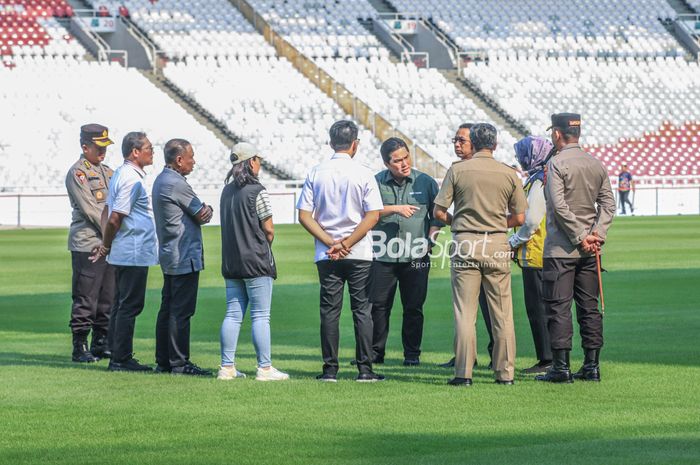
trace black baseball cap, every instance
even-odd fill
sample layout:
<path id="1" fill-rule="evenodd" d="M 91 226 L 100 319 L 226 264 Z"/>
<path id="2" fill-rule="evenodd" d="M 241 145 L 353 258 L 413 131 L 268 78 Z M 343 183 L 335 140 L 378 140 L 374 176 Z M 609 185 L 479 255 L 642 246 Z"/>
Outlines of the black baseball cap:
<path id="1" fill-rule="evenodd" d="M 581 115 L 573 113 L 560 113 L 558 114 L 551 114 L 551 126 L 546 130 L 548 131 L 553 128 L 566 129 L 572 127 L 581 127 Z"/>

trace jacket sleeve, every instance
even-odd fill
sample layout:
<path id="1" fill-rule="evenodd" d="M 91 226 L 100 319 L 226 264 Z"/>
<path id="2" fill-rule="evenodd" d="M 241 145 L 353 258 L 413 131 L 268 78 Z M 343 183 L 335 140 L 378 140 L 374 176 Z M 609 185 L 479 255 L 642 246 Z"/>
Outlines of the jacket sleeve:
<path id="1" fill-rule="evenodd" d="M 546 204 L 544 194 L 544 189 L 542 183 L 538 180 L 533 183 L 529 191 L 527 199 L 528 207 L 525 216 L 525 223 L 510 237 L 509 242 L 512 247 L 516 247 L 530 240 L 530 239 L 538 229 L 541 222 L 545 215 L 546 209 Z"/>
<path id="2" fill-rule="evenodd" d="M 596 220 L 593 231 L 597 232 L 599 237 L 604 241 L 605 241 L 608 230 L 611 224 L 616 211 L 616 206 L 614 197 L 609 178 L 603 167 L 603 178 L 599 192 L 596 201 L 598 208 Z"/>
<path id="3" fill-rule="evenodd" d="M 73 168 L 66 179 L 66 185 L 69 195 L 75 202 L 78 208 L 85 217 L 88 220 L 94 224 L 98 231 L 102 231 L 101 224 L 101 218 L 103 207 L 97 202 L 90 189 L 86 174 L 79 169 Z"/>
<path id="4" fill-rule="evenodd" d="M 546 186 L 546 193 L 553 207 L 548 213 L 552 215 L 560 229 L 564 232 L 569 240 L 573 245 L 577 245 L 581 243 L 587 234 L 586 229 L 578 222 L 574 213 L 570 210 L 565 198 L 564 193 L 565 189 L 563 176 L 560 170 L 556 165 L 553 159 L 548 166 Z"/>

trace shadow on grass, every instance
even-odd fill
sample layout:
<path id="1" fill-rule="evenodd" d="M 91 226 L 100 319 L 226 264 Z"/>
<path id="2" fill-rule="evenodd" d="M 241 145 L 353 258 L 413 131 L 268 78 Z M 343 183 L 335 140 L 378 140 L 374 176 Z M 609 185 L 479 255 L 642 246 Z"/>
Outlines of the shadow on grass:
<path id="1" fill-rule="evenodd" d="M 610 272 L 606 278 L 606 302 L 608 309 L 604 322 L 606 341 L 602 356 L 603 361 L 694 366 L 700 355 L 700 347 L 696 343 L 696 328 L 700 327 L 700 315 L 697 311 L 697 284 L 700 280 L 700 269 L 667 269 L 663 270 Z M 306 355 L 288 354 L 289 359 L 316 360 L 321 364 L 319 343 L 318 284 L 287 284 L 274 287 L 272 317 L 273 355 L 275 346 L 286 345 L 312 349 L 319 352 L 318 358 Z M 67 323 L 70 309 L 70 296 L 67 292 L 34 295 L 13 295 L 0 297 L 0 318 L 2 329 L 40 335 L 51 333 L 68 335 Z M 448 278 L 432 279 L 426 309 L 426 324 L 423 344 L 426 351 L 448 353 L 453 331 L 451 312 L 451 298 Z M 192 321 L 192 342 L 218 343 L 219 329 L 223 318 L 222 289 L 218 287 L 200 288 L 197 312 Z M 522 284 L 514 281 L 514 311 L 519 357 L 532 355 L 532 340 L 522 301 Z M 158 290 L 149 290 L 145 310 L 137 319 L 136 338 L 152 339 L 160 298 Z M 341 348 L 354 347 L 351 312 L 346 297 L 341 319 Z M 392 329 L 388 346 L 397 350 L 400 346 L 400 304 L 397 298 L 392 318 Z M 247 344 L 249 340 L 250 322 L 246 317 L 240 343 Z M 575 334 L 573 360 L 580 355 L 579 338 Z M 484 342 L 482 322 L 478 322 L 481 346 Z"/>
<path id="2" fill-rule="evenodd" d="M 232 459 L 225 431 L 212 431 L 205 436 L 188 437 L 186 449 L 172 447 L 170 436 L 151 438 L 148 443 L 138 442 L 126 444 L 112 437 L 93 439 L 90 444 L 99 445 L 101 463 L 112 464 L 148 463 L 153 465 L 178 463 L 197 464 L 301 464 L 308 465 L 325 464 L 349 465 L 374 464 L 391 465 L 420 464 L 425 465 L 440 464 L 563 464 L 572 465 L 596 463 L 623 465 L 649 465 L 653 464 L 696 465 L 700 452 L 700 443 L 697 439 L 697 431 L 682 433 L 659 433 L 649 426 L 599 429 L 583 426 L 578 430 L 562 432 L 515 432 L 473 431 L 461 433 L 389 433 L 375 430 L 359 433 L 353 429 L 342 430 L 325 425 L 323 431 L 313 430 L 299 431 L 294 435 L 266 430 L 247 431 L 248 442 L 237 443 L 235 458 Z M 16 464 L 35 463 L 72 464 L 87 458 L 89 454 L 84 445 L 61 441 L 60 447 L 35 445 L 28 451 L 18 443 L 0 451 L 0 462 Z M 256 448 L 255 441 L 265 440 L 276 447 Z M 686 424 L 666 425 L 676 431 L 688 429 Z M 284 448 L 284 455 L 277 448 Z"/>

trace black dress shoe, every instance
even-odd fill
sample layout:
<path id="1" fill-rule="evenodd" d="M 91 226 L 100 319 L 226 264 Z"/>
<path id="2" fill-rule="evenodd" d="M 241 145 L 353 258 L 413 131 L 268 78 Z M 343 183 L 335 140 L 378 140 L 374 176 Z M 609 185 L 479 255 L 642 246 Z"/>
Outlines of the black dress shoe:
<path id="1" fill-rule="evenodd" d="M 377 374 L 373 372 L 367 373 L 359 373 L 355 380 L 358 382 L 369 383 L 377 382 L 386 380 L 384 375 Z"/>
<path id="2" fill-rule="evenodd" d="M 151 367 L 139 363 L 137 359 L 132 358 L 124 362 L 119 362 L 109 361 L 108 371 L 141 372 L 150 372 L 152 371 Z"/>
<path id="3" fill-rule="evenodd" d="M 192 363 L 189 362 L 183 366 L 175 367 L 171 368 L 171 373 L 175 375 L 203 376 L 209 377 L 212 376 L 212 371 L 205 370 Z"/>
<path id="4" fill-rule="evenodd" d="M 337 383 L 337 379 L 336 375 L 331 374 L 327 373 L 323 373 L 321 374 L 316 376 L 316 379 L 322 382 L 326 382 Z"/>
<path id="5" fill-rule="evenodd" d="M 532 366 L 523 370 L 523 374 L 533 374 L 546 373 L 552 366 L 552 361 L 548 362 L 539 362 Z"/>
<path id="6" fill-rule="evenodd" d="M 447 382 L 448 385 L 457 386 L 471 386 L 472 384 L 472 379 L 470 378 L 465 378 L 455 377 Z"/>
<path id="7" fill-rule="evenodd" d="M 419 358 L 411 359 L 407 359 L 404 359 L 403 364 L 405 366 L 416 366 L 420 365 L 420 361 Z"/>
<path id="8" fill-rule="evenodd" d="M 499 379 L 495 380 L 495 383 L 501 385 L 515 385 L 514 380 L 497 380 Z"/>
<path id="9" fill-rule="evenodd" d="M 168 366 L 157 365 L 155 369 L 154 370 L 155 373 L 162 374 L 166 374 L 164 373 L 170 374 L 172 371 L 172 369 Z"/>

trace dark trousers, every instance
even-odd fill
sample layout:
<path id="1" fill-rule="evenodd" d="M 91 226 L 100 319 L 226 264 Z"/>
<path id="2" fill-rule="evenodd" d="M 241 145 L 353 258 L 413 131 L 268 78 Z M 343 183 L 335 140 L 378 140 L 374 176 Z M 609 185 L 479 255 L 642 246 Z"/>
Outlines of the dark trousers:
<path id="1" fill-rule="evenodd" d="M 144 305 L 148 272 L 148 267 L 132 266 L 115 266 L 116 272 L 116 292 L 109 328 L 109 338 L 112 355 L 112 361 L 121 363 L 127 361 L 133 357 L 133 339 L 136 317 L 142 312 Z"/>
<path id="2" fill-rule="evenodd" d="M 71 316 L 69 325 L 73 333 L 85 333 L 91 331 L 107 333 L 111 308 L 113 304 L 115 289 L 115 275 L 114 268 L 101 257 L 95 264 L 89 260 L 90 252 L 78 252 L 72 251 L 72 303 Z"/>
<path id="3" fill-rule="evenodd" d="M 603 331 L 602 316 L 598 309 L 598 285 L 596 263 L 595 256 L 575 259 L 555 258 L 545 258 L 543 272 L 543 298 L 548 318 L 548 326 L 552 350 L 571 350 L 573 331 L 571 308 L 572 298 L 576 303 L 576 311 L 582 342 L 582 348 L 587 349 L 600 349 L 603 344 Z"/>
<path id="4" fill-rule="evenodd" d="M 357 366 L 360 373 L 372 372 L 371 351 L 373 328 L 368 292 L 369 282 L 372 262 L 352 259 L 345 259 L 336 261 L 322 260 L 316 263 L 318 271 L 320 284 L 320 292 L 321 346 L 324 363 L 323 368 L 323 373 L 335 375 L 338 369 L 339 321 L 343 300 L 344 284 L 348 284 L 355 333 Z"/>
<path id="5" fill-rule="evenodd" d="M 622 214 L 626 214 L 626 205 L 629 205 L 630 209 L 631 212 L 635 211 L 634 210 L 633 206 L 629 198 L 630 191 L 618 191 L 619 195 L 619 202 L 621 207 L 622 213 Z"/>
<path id="6" fill-rule="evenodd" d="M 539 361 L 552 361 L 551 343 L 547 326 L 547 316 L 542 298 L 542 269 L 536 268 L 524 267 L 522 270 L 525 306 L 533 338 L 537 357 Z"/>
<path id="7" fill-rule="evenodd" d="M 195 314 L 199 277 L 199 271 L 187 274 L 179 275 L 172 275 L 164 274 L 161 306 L 157 317 L 156 328 L 156 363 L 162 367 L 176 367 L 183 366 L 189 361 L 190 351 L 190 319 Z"/>
<path id="8" fill-rule="evenodd" d="M 372 265 L 370 288 L 370 301 L 372 305 L 373 335 L 372 349 L 375 359 L 384 359 L 386 344 L 389 332 L 390 316 L 394 301 L 396 290 L 398 285 L 403 308 L 402 339 L 404 358 L 409 359 L 417 359 L 420 355 L 424 321 L 423 306 L 426 299 L 429 273 L 431 262 L 428 256 L 410 262 L 400 263 L 391 263 L 379 261 L 374 261 Z"/>

